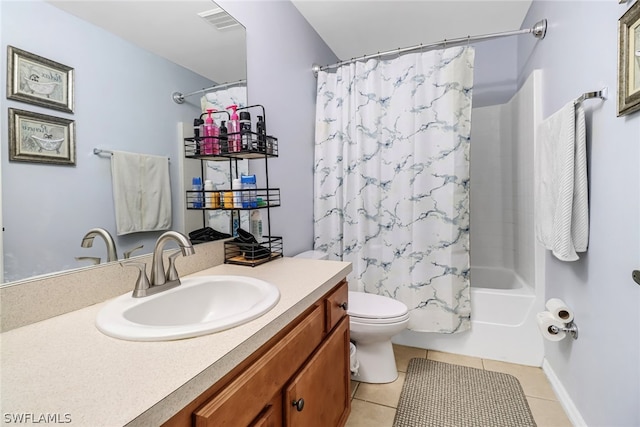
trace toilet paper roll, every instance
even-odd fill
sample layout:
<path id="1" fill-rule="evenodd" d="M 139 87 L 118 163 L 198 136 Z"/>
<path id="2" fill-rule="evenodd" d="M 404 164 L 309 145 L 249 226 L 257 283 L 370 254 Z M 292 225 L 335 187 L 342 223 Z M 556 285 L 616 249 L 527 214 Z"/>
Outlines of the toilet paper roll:
<path id="1" fill-rule="evenodd" d="M 574 317 L 574 313 L 561 299 L 557 298 L 552 298 L 547 301 L 546 306 L 547 310 L 557 319 L 564 323 L 568 323 L 572 321 Z"/>
<path id="2" fill-rule="evenodd" d="M 566 337 L 566 332 L 560 330 L 556 334 L 551 330 L 551 326 L 555 326 L 559 328 L 563 328 L 564 326 L 563 322 L 557 319 L 548 311 L 537 313 L 537 323 L 541 333 L 544 338 L 550 341 L 559 341 Z"/>

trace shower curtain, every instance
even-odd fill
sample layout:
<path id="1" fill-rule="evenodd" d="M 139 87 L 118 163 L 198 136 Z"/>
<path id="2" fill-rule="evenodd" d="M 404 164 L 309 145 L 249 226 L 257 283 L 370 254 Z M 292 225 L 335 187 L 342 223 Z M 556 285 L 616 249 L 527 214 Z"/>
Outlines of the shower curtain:
<path id="1" fill-rule="evenodd" d="M 468 46 L 405 55 L 391 60 L 370 60 L 341 66 L 334 73 L 321 71 L 318 76 L 314 178 L 314 248 L 331 254 L 329 258 L 353 262 L 353 271 L 349 278 L 351 289 L 392 297 L 407 304 L 410 311 L 409 330 L 449 333 L 465 331 L 470 326 L 469 272 L 469 149 L 474 50 Z"/>

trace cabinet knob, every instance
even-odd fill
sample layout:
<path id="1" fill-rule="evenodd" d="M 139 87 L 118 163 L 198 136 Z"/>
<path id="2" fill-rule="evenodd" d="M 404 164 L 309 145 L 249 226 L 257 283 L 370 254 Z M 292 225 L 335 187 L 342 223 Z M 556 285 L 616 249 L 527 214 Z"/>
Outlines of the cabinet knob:
<path id="1" fill-rule="evenodd" d="M 296 407 L 297 411 L 299 412 L 303 410 L 304 406 L 304 400 L 305 399 L 301 398 L 297 400 L 295 400 L 292 402 L 292 406 Z"/>
<path id="2" fill-rule="evenodd" d="M 348 310 L 348 302 L 344 302 L 342 303 L 337 305 L 341 308 L 346 311 Z"/>

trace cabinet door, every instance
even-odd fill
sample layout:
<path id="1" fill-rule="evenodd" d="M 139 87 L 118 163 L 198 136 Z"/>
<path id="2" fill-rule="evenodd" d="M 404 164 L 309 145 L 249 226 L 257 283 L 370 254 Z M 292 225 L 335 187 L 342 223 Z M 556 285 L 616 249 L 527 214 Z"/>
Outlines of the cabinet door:
<path id="1" fill-rule="evenodd" d="M 350 386 L 349 363 L 349 327 L 348 317 L 343 317 L 337 326 L 289 384 L 284 393 L 285 426 L 310 427 L 330 427 L 341 426 L 345 424 L 350 411 L 350 401 L 349 390 Z"/>
<path id="2" fill-rule="evenodd" d="M 317 347 L 322 340 L 324 311 L 320 306 L 316 306 L 308 316 L 278 343 L 216 395 L 194 413 L 195 427 L 236 427 L 249 425 L 264 408 L 270 404 L 270 397 L 277 393 L 281 395 L 282 388 Z"/>

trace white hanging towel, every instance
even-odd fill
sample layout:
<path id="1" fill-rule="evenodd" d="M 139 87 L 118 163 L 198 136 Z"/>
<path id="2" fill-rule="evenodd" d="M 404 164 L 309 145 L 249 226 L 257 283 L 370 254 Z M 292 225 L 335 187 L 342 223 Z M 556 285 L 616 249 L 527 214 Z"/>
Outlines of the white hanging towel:
<path id="1" fill-rule="evenodd" d="M 574 261 L 579 259 L 577 252 L 586 252 L 588 244 L 588 190 L 586 152 L 586 139 L 584 111 L 581 105 L 572 101 L 544 121 L 539 125 L 536 139 L 535 174 L 535 226 L 537 239 L 559 259 L 565 261 Z"/>
<path id="2" fill-rule="evenodd" d="M 121 235 L 139 232 L 166 230 L 171 227 L 172 218 L 170 180 L 169 175 L 169 159 L 166 157 L 114 151 L 111 162 L 112 182 L 117 231 L 117 235 Z"/>

